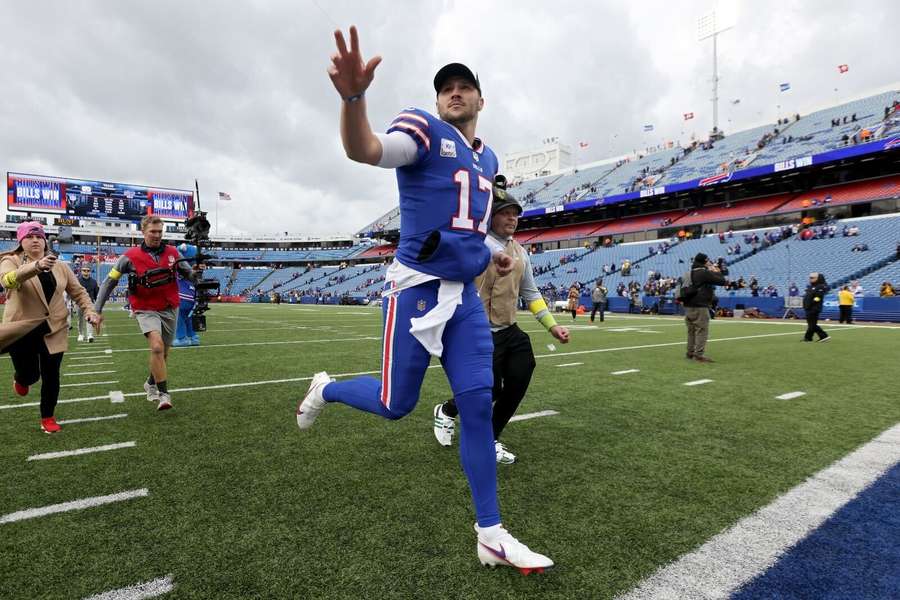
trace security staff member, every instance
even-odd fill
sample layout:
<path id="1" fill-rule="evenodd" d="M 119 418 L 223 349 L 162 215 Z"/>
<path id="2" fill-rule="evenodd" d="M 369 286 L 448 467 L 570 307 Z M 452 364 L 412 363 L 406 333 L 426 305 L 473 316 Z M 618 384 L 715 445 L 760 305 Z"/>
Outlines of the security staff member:
<path id="1" fill-rule="evenodd" d="M 490 323 L 494 342 L 493 365 L 494 380 L 492 420 L 497 463 L 512 464 L 516 458 L 499 440 L 501 433 L 526 393 L 536 363 L 529 336 L 516 325 L 516 311 L 519 297 L 523 299 L 536 319 L 561 343 L 569 342 L 568 329 L 557 324 L 535 284 L 530 260 L 524 248 L 512 238 L 523 207 L 501 185 L 506 183 L 499 175 L 498 185 L 494 185 L 494 201 L 492 213 L 491 230 L 485 240 L 492 249 L 502 250 L 514 258 L 513 271 L 508 275 L 500 277 L 495 266 L 491 265 L 474 281 Z M 440 445 L 451 446 L 455 426 L 454 419 L 458 413 L 455 403 L 453 399 L 434 407 L 434 433 Z"/>
<path id="2" fill-rule="evenodd" d="M 196 281 L 196 271 L 189 268 L 176 248 L 162 242 L 163 222 L 159 217 L 149 215 L 142 218 L 141 225 L 144 240 L 140 245 L 130 248 L 120 258 L 103 283 L 95 305 L 96 312 L 100 314 L 107 299 L 123 274 L 130 274 L 128 301 L 142 332 L 148 340 L 150 352 L 149 365 L 150 375 L 144 385 L 148 401 L 157 402 L 160 411 L 172 408 L 172 400 L 167 388 L 167 357 L 175 336 L 178 306 L 180 302 L 176 272 L 188 279 Z M 194 269 L 203 268 L 198 265 Z"/>

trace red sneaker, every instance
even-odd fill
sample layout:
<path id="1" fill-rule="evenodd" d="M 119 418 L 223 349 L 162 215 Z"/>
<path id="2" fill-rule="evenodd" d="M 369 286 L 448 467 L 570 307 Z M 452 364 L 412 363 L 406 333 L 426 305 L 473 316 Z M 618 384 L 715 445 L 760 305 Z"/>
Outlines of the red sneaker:
<path id="1" fill-rule="evenodd" d="M 29 386 L 25 386 L 21 384 L 14 380 L 13 383 L 14 392 L 20 396 L 26 396 L 29 391 Z"/>
<path id="2" fill-rule="evenodd" d="M 48 434 L 59 432 L 61 430 L 61 426 L 56 422 L 55 417 L 49 417 L 41 419 L 41 427 L 44 432 Z"/>

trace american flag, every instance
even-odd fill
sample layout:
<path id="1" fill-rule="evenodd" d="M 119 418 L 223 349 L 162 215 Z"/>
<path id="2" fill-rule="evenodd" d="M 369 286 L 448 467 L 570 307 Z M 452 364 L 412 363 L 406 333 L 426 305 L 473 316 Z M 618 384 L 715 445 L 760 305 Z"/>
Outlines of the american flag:
<path id="1" fill-rule="evenodd" d="M 690 120 L 694 118 L 694 113 L 692 112 L 686 112 L 688 113 L 684 113 L 684 120 Z"/>
<path id="2" fill-rule="evenodd" d="M 837 66 L 838 70 L 841 74 L 845 73 L 849 71 L 849 65 L 847 64 L 842 64 Z"/>
<path id="3" fill-rule="evenodd" d="M 219 192 L 219 200 L 221 201 L 225 201 L 230 202 L 231 198 L 230 194 L 223 192 Z"/>
<path id="4" fill-rule="evenodd" d="M 589 146 L 589 142 L 585 142 L 581 141 L 583 142 L 579 142 L 579 147 L 583 149 L 583 148 L 587 148 Z"/>
<path id="5" fill-rule="evenodd" d="M 791 84 L 786 82 L 780 84 L 780 91 L 783 92 L 787 91 L 791 89 Z"/>
<path id="6" fill-rule="evenodd" d="M 651 124 L 647 124 L 643 126 L 643 131 L 645 132 L 649 132 L 654 130 L 654 126 Z"/>

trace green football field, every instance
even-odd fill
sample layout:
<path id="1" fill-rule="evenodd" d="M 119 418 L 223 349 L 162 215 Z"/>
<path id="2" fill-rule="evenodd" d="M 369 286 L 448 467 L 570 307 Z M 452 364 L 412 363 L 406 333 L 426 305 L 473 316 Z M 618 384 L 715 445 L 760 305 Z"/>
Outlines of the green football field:
<path id="1" fill-rule="evenodd" d="M 58 420 L 115 417 L 68 424 L 54 437 L 39 432 L 38 386 L 24 399 L 11 394 L 12 362 L 0 356 L 0 380 L 5 391 L 0 409 L 0 598 L 80 598 L 169 576 L 175 587 L 165 598 L 609 598 L 628 591 L 641 580 L 900 421 L 896 376 L 900 327 L 824 325 L 834 338 L 829 344 L 801 344 L 803 322 L 715 320 L 707 353 L 716 363 L 702 364 L 684 359 L 684 324 L 673 318 L 614 315 L 593 325 L 582 315 L 573 325 L 571 344 L 547 348 L 553 341 L 529 315 L 519 316 L 538 357 L 533 382 L 518 414 L 558 412 L 509 424 L 503 439 L 519 462 L 497 467 L 504 525 L 525 543 L 557 561 L 555 569 L 525 577 L 512 569 L 487 570 L 477 562 L 470 495 L 455 450 L 438 446 L 431 431 L 433 406 L 450 395 L 441 367 L 429 370 L 416 411 L 395 423 L 331 404 L 309 432 L 298 431 L 293 414 L 312 374 L 323 369 L 337 377 L 380 370 L 381 311 L 377 308 L 288 305 L 214 305 L 200 348 L 172 349 L 169 380 L 176 409 L 159 414 L 141 393 L 147 358 L 145 341 L 125 312 L 112 305 L 106 311 L 106 334 L 90 345 L 73 341 L 64 361 Z M 132 491 L 120 501 L 33 518 L 22 511 Z M 41 460 L 36 455 L 115 444 L 117 449 Z M 110 402 L 110 391 L 124 392 L 124 402 Z M 792 391 L 806 394 L 787 401 L 775 398 Z"/>

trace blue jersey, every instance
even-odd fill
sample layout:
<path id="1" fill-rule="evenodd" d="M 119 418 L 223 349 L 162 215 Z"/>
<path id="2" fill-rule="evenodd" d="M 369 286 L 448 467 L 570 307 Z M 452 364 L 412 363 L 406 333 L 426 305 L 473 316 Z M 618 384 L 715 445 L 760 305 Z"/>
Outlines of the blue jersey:
<path id="1" fill-rule="evenodd" d="M 397 169 L 401 216 L 400 237 L 396 257 L 402 264 L 421 272 L 452 281 L 469 282 L 484 271 L 490 261 L 490 252 L 483 242 L 490 224 L 493 180 L 498 170 L 498 160 L 492 150 L 476 139 L 474 149 L 457 128 L 422 110 L 409 108 L 400 113 L 387 131 L 400 131 L 409 135 L 418 145 L 417 159 L 414 163 Z"/>

